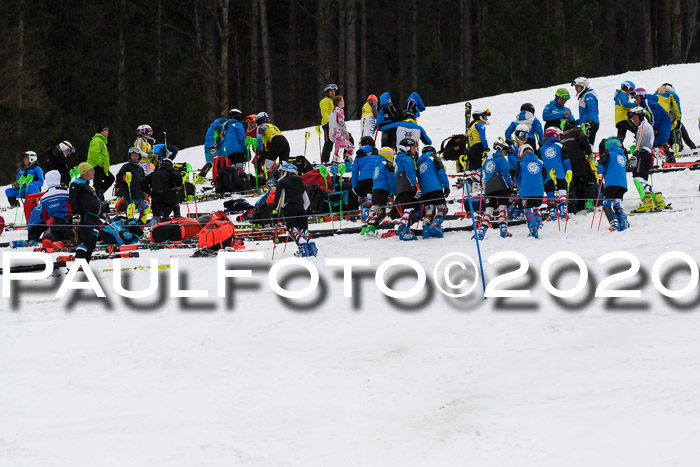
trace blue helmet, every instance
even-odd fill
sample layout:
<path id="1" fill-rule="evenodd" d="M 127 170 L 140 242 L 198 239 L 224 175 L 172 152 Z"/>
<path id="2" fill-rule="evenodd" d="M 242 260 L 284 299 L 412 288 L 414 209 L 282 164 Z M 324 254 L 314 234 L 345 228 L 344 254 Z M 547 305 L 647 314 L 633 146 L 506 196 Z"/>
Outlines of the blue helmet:
<path id="1" fill-rule="evenodd" d="M 297 167 L 293 164 L 288 162 L 285 162 L 281 164 L 280 169 L 283 173 L 288 174 L 296 174 L 299 172 L 298 171 Z"/>
<path id="2" fill-rule="evenodd" d="M 255 119 L 255 122 L 259 124 L 260 123 L 265 121 L 269 121 L 269 115 L 265 112 L 262 112 L 258 113 Z"/>
<path id="3" fill-rule="evenodd" d="M 636 87 L 634 83 L 630 81 L 625 81 L 621 84 L 621 88 L 623 91 L 627 91 L 628 93 L 634 90 L 635 90 Z"/>

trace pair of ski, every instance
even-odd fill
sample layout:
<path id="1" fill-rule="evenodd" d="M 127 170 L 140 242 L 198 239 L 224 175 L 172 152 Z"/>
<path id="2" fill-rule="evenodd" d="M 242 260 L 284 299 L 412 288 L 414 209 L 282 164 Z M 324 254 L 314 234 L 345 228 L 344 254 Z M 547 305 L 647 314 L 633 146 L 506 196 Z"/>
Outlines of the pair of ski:
<path id="1" fill-rule="evenodd" d="M 47 266 L 43 263 L 38 264 L 33 264 L 13 266 L 10 269 L 9 273 L 24 273 L 44 271 Z M 109 259 L 126 258 L 135 258 L 139 257 L 139 253 L 135 251 L 113 254 L 94 255 L 91 257 L 91 261 L 96 261 Z M 53 263 L 53 269 L 54 271 L 58 269 L 67 267 L 69 263 L 75 262 L 75 255 L 66 255 L 64 256 L 60 256 L 55 259 Z M 0 270 L 0 274 L 4 274 L 4 270 Z"/>

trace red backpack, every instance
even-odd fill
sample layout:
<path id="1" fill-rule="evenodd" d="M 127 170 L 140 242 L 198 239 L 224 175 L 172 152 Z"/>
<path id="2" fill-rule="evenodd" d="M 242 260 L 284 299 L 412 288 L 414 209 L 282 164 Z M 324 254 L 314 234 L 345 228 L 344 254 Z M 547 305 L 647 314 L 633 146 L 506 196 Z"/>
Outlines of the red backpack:
<path id="1" fill-rule="evenodd" d="M 198 233 L 198 247 L 212 250 L 216 250 L 234 245 L 235 241 L 235 226 L 223 212 L 219 211 L 212 214 L 208 222 Z"/>
<path id="2" fill-rule="evenodd" d="M 333 185 L 332 177 L 329 173 L 325 179 L 321 174 L 319 169 L 314 169 L 302 175 L 302 180 L 304 184 L 309 185 L 317 185 L 323 189 L 327 191 L 332 191 Z"/>
<path id="3" fill-rule="evenodd" d="M 150 237 L 153 242 L 178 241 L 182 241 L 195 236 L 202 228 L 201 224 L 195 219 L 184 217 L 180 217 L 170 221 L 158 223 L 152 230 L 150 234 Z"/>

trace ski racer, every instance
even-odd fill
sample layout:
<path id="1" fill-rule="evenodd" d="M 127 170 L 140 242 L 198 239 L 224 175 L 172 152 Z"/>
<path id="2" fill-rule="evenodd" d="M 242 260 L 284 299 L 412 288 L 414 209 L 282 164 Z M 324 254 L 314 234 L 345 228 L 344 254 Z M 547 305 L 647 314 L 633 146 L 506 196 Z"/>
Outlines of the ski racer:
<path id="1" fill-rule="evenodd" d="M 540 148 L 544 140 L 543 128 L 540 121 L 535 115 L 535 109 L 532 103 L 525 103 L 521 106 L 520 111 L 505 131 L 505 139 L 508 144 L 510 144 L 512 140 L 511 136 L 515 130 L 519 125 L 524 125 L 529 129 L 527 139 L 520 143 L 527 144 L 536 149 L 538 141 Z"/>
<path id="2" fill-rule="evenodd" d="M 603 177 L 605 187 L 603 193 L 604 197 L 603 206 L 603 210 L 608 220 L 613 231 L 622 231 L 628 228 L 627 217 L 621 205 L 622 200 L 627 189 L 627 158 L 622 144 L 618 138 L 611 137 L 601 141 L 599 149 L 598 171 Z"/>
<path id="3" fill-rule="evenodd" d="M 584 77 L 578 77 L 572 83 L 577 93 L 577 97 L 579 101 L 579 119 L 575 120 L 576 124 L 587 129 L 586 131 L 590 144 L 594 144 L 596 134 L 600 124 L 598 106 L 598 97 L 595 91 L 590 88 L 588 79 Z"/>
<path id="4" fill-rule="evenodd" d="M 628 111 L 636 106 L 636 102 L 631 96 L 635 89 L 635 84 L 630 81 L 624 81 L 621 85 L 620 89 L 616 90 L 614 97 L 615 119 L 616 127 L 618 131 L 617 136 L 620 142 L 624 142 L 624 139 L 628 131 L 634 135 L 636 133 L 636 129 L 629 120 L 627 115 Z"/>
<path id="5" fill-rule="evenodd" d="M 482 180 L 484 187 L 485 207 L 484 212 L 479 221 L 479 225 L 476 234 L 479 240 L 483 240 L 493 218 L 494 209 L 498 210 L 497 222 L 501 237 L 506 238 L 512 236 L 508 231 L 507 223 L 509 198 L 514 185 L 511 179 L 508 153 L 510 146 L 505 141 L 497 140 L 493 145 L 493 150 L 487 157 L 482 169 L 483 173 Z"/>
<path id="6" fill-rule="evenodd" d="M 402 218 L 397 233 L 400 240 L 405 241 L 418 240 L 410 229 L 410 225 L 418 219 L 414 212 L 422 195 L 421 188 L 417 176 L 416 170 L 417 142 L 412 139 L 406 138 L 400 141 L 398 151 L 396 158 L 396 204 L 402 214 Z"/>
<path id="7" fill-rule="evenodd" d="M 421 188 L 424 192 L 421 197 L 421 207 L 419 215 L 423 220 L 423 238 L 437 237 L 442 238 L 443 236 L 442 225 L 447 209 L 446 199 L 450 192 L 450 184 L 443 163 L 438 157 L 435 148 L 431 146 L 425 146 L 422 153 L 417 162 L 418 174 L 418 178 Z"/>
<path id="8" fill-rule="evenodd" d="M 489 148 L 485 132 L 485 125 L 488 125 L 488 117 L 492 116 L 489 109 L 478 109 L 471 114 L 473 119 L 467 132 L 469 143 L 469 148 L 467 154 L 467 166 L 468 170 L 473 171 L 480 169 L 482 165 Z"/>
<path id="9" fill-rule="evenodd" d="M 629 161 L 635 185 L 642 201 L 636 211 L 644 212 L 665 209 L 666 203 L 662 193 L 655 189 L 649 182 L 649 174 L 653 165 L 652 152 L 654 137 L 654 130 L 652 126 L 645 118 L 646 111 L 641 107 L 635 107 L 628 114 L 631 121 L 637 129 L 634 151 Z"/>
<path id="10" fill-rule="evenodd" d="M 352 165 L 352 190 L 357 197 L 361 212 L 361 220 L 366 222 L 372 203 L 373 180 L 376 164 L 385 159 L 378 155 L 377 149 L 368 144 L 366 144 L 356 151 L 356 155 Z M 372 136 L 366 136 L 361 139 L 364 141 L 368 138 L 373 141 Z"/>
<path id="11" fill-rule="evenodd" d="M 366 101 L 362 108 L 361 117 L 361 133 L 362 137 L 368 136 L 373 137 L 375 129 L 378 112 L 378 99 L 376 95 L 372 94 L 368 96 Z"/>
<path id="12" fill-rule="evenodd" d="M 531 146 L 525 144 L 520 147 L 519 152 L 519 161 L 517 165 L 517 181 L 520 191 L 526 220 L 531 236 L 538 239 L 539 231 L 542 225 L 542 219 L 539 211 L 539 207 L 542 203 L 544 192 L 543 162 L 539 160 Z"/>
<path id="13" fill-rule="evenodd" d="M 396 186 L 394 160 L 394 149 L 389 147 L 383 147 L 379 149 L 380 159 L 376 162 L 372 182 L 372 204 L 368 216 L 367 225 L 362 228 L 360 235 L 373 235 L 377 227 L 385 217 L 390 198 L 396 194 Z"/>
<path id="14" fill-rule="evenodd" d="M 88 162 L 84 162 L 78 165 L 79 177 L 72 182 L 69 188 L 69 200 L 71 212 L 73 213 L 72 221 L 74 226 L 78 226 L 79 240 L 75 257 L 85 259 L 89 262 L 97 241 L 102 223 L 100 216 L 102 209 L 102 203 L 97 194 L 90 185 L 89 182 L 95 178 L 95 170 Z"/>
<path id="15" fill-rule="evenodd" d="M 562 130 L 556 127 L 550 127 L 545 130 L 545 136 L 548 138 L 542 147 L 541 153 L 544 164 L 546 177 L 544 187 L 547 198 L 547 202 L 549 210 L 549 220 L 552 221 L 557 218 L 557 211 L 560 219 L 567 219 L 568 205 L 567 196 L 568 186 L 573 177 L 573 173 L 571 169 L 571 164 L 566 150 L 560 141 L 563 134 Z M 556 186 L 557 194 L 555 197 L 554 190 Z"/>
<path id="16" fill-rule="evenodd" d="M 317 256 L 318 250 L 308 231 L 308 216 L 306 210 L 309 206 L 310 202 L 305 185 L 297 172 L 296 166 L 287 162 L 282 162 L 280 166 L 281 175 L 277 183 L 272 203 L 275 208 L 275 213 L 281 212 L 286 226 L 298 247 L 298 252 L 294 255 L 301 257 Z"/>

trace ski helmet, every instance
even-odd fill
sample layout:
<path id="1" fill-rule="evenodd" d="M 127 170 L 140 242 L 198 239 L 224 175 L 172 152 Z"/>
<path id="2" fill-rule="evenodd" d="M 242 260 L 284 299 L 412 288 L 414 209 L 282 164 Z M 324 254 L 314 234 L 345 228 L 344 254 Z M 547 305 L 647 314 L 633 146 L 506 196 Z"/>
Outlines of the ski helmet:
<path id="1" fill-rule="evenodd" d="M 582 86 L 583 89 L 582 92 L 587 89 L 588 89 L 589 85 L 589 81 L 587 78 L 583 77 L 577 77 L 572 81 L 571 85 L 575 87 L 576 86 Z"/>
<path id="2" fill-rule="evenodd" d="M 255 114 L 251 114 L 246 117 L 245 120 L 246 123 L 255 122 L 256 118 L 256 116 Z"/>
<path id="3" fill-rule="evenodd" d="M 22 153 L 22 158 L 26 157 L 29 159 L 29 163 L 31 164 L 36 163 L 38 159 L 37 154 L 33 151 L 26 151 Z"/>
<path id="4" fill-rule="evenodd" d="M 71 152 L 69 153 L 74 153 L 75 149 L 70 142 L 66 141 L 62 141 L 58 146 L 59 150 L 64 153 L 67 151 Z"/>
<path id="5" fill-rule="evenodd" d="M 563 133 L 561 129 L 555 126 L 554 126 L 547 128 L 544 133 L 547 138 L 555 137 L 559 138 L 561 137 Z"/>
<path id="6" fill-rule="evenodd" d="M 665 87 L 667 88 L 673 92 L 675 92 L 675 89 L 673 85 L 669 83 L 665 83 L 660 86 Z"/>
<path id="7" fill-rule="evenodd" d="M 563 88 L 560 88 L 556 90 L 555 94 L 555 98 L 561 98 L 566 100 L 570 100 L 570 95 L 567 89 Z"/>
<path id="8" fill-rule="evenodd" d="M 360 147 L 367 145 L 372 146 L 370 147 L 375 147 L 375 141 L 373 137 L 366 135 L 368 136 L 363 136 L 360 141 Z"/>
<path id="9" fill-rule="evenodd" d="M 493 144 L 493 150 L 499 152 L 504 150 L 508 150 L 509 146 L 508 145 L 505 141 L 498 139 L 500 140 L 496 140 Z"/>
<path id="10" fill-rule="evenodd" d="M 238 109 L 234 108 L 229 110 L 228 114 L 228 118 L 240 121 L 243 119 L 243 115 L 241 111 Z"/>
<path id="11" fill-rule="evenodd" d="M 529 135 L 530 129 L 527 125 L 523 124 L 518 124 L 515 129 L 513 133 L 514 138 L 520 143 L 524 143 L 527 139 Z"/>
<path id="12" fill-rule="evenodd" d="M 335 84 L 327 84 L 324 89 L 324 93 L 326 93 L 331 90 L 336 91 L 338 90 L 338 86 Z"/>
<path id="13" fill-rule="evenodd" d="M 152 127 L 146 124 L 144 124 L 137 127 L 137 135 L 145 137 L 147 136 L 149 137 L 153 135 L 153 131 Z"/>
<path id="14" fill-rule="evenodd" d="M 637 116 L 640 118 L 640 122 L 644 120 L 645 116 L 645 112 L 644 108 L 637 106 L 639 107 L 635 107 L 629 111 L 627 115 L 631 121 L 632 117 Z"/>
<path id="15" fill-rule="evenodd" d="M 620 148 L 624 148 L 618 137 L 610 137 L 604 140 L 604 142 L 605 148 L 608 149 L 612 146 L 616 146 Z"/>
<path id="16" fill-rule="evenodd" d="M 472 113 L 472 118 L 476 120 L 481 120 L 485 122 L 486 118 L 492 115 L 489 109 L 486 109 L 480 108 L 478 109 Z"/>
<path id="17" fill-rule="evenodd" d="M 408 138 L 405 138 L 400 141 L 398 148 L 398 151 L 401 152 L 408 153 L 412 147 L 416 146 L 416 142 L 412 139 Z"/>
<path id="18" fill-rule="evenodd" d="M 434 157 L 435 155 L 436 157 L 437 153 L 436 149 L 432 146 L 428 145 L 429 146 L 425 146 L 422 150 L 422 153 L 430 152 Z"/>
<path id="19" fill-rule="evenodd" d="M 621 85 L 621 90 L 625 91 L 629 93 L 635 90 L 636 87 L 634 83 L 630 81 L 624 81 Z"/>
<path id="20" fill-rule="evenodd" d="M 522 158 L 523 156 L 529 152 L 529 153 L 533 153 L 534 151 L 532 147 L 528 144 L 525 144 L 521 146 L 519 150 L 519 158 L 523 159 Z"/>
<path id="21" fill-rule="evenodd" d="M 372 94 L 368 96 L 367 101 L 373 101 L 377 103 L 378 103 L 378 99 L 377 96 Z"/>
<path id="22" fill-rule="evenodd" d="M 130 147 L 128 151 L 128 158 L 130 162 L 132 154 L 137 154 L 139 157 L 138 161 L 135 162 L 139 162 L 141 161 L 143 156 L 142 153 L 141 149 L 137 147 Z"/>
<path id="23" fill-rule="evenodd" d="M 297 167 L 293 164 L 288 162 L 285 162 L 281 164 L 280 169 L 283 173 L 283 176 L 287 174 L 293 174 L 297 175 L 298 171 Z"/>
<path id="24" fill-rule="evenodd" d="M 173 167 L 173 161 L 169 158 L 165 158 L 160 161 L 160 166 L 162 167 L 166 166 Z"/>
<path id="25" fill-rule="evenodd" d="M 388 162 L 393 162 L 395 152 L 393 148 L 389 147 L 383 147 L 379 149 L 379 155 L 385 158 Z"/>
<path id="26" fill-rule="evenodd" d="M 261 112 L 259 113 L 258 113 L 255 119 L 255 122 L 259 124 L 265 121 L 269 121 L 269 115 L 265 112 Z"/>
<path id="27" fill-rule="evenodd" d="M 520 110 L 522 111 L 526 111 L 530 112 L 534 114 L 535 113 L 535 109 L 533 104 L 529 103 L 524 103 L 523 105 L 522 103 Z"/>
<path id="28" fill-rule="evenodd" d="M 643 88 L 637 88 L 633 91 L 630 94 L 632 97 L 641 96 L 643 97 L 647 95 L 647 91 Z"/>

